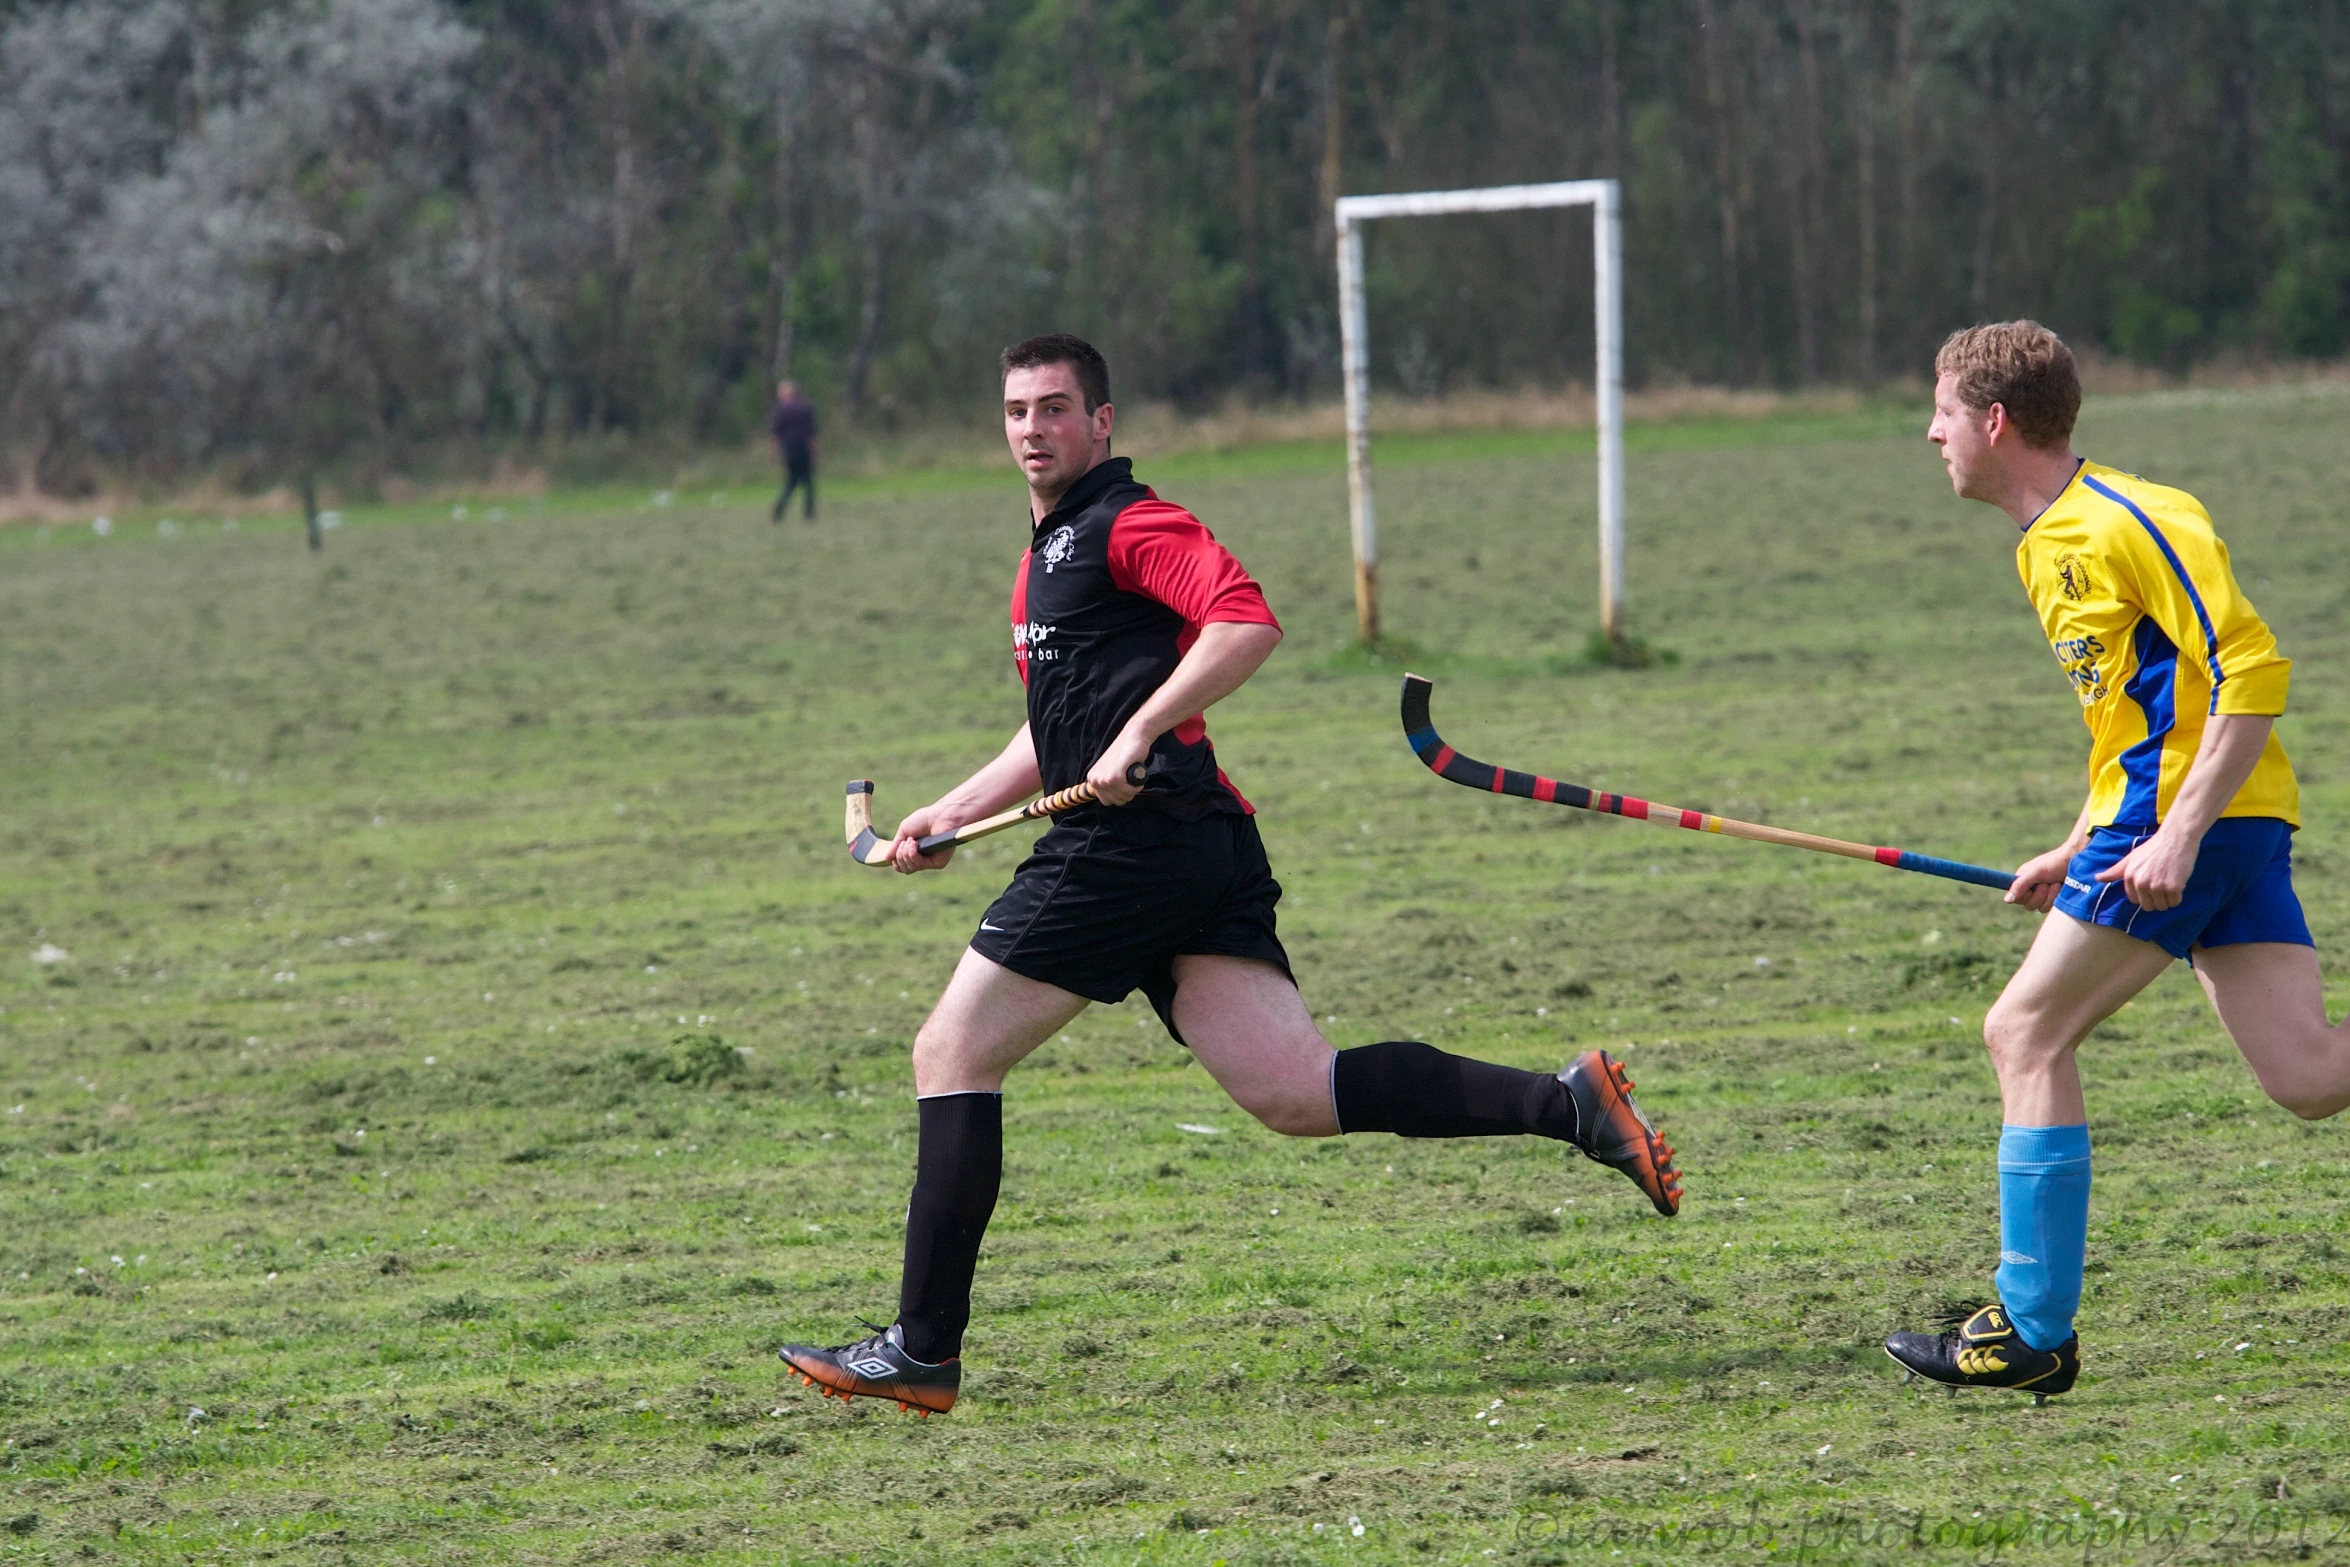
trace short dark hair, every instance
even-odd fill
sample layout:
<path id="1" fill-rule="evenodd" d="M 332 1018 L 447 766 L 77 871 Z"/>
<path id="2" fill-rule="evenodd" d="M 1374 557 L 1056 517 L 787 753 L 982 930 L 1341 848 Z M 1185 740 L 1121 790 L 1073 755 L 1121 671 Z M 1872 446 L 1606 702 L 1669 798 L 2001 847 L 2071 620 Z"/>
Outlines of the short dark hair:
<path id="1" fill-rule="evenodd" d="M 1069 333 L 1048 333 L 1032 336 L 1005 348 L 1000 355 L 1000 368 L 1005 377 L 1014 370 L 1065 364 L 1073 366 L 1088 415 L 1111 400 L 1108 368 L 1102 354 L 1085 340 Z"/>
<path id="2" fill-rule="evenodd" d="M 2081 390 L 2074 358 L 2057 334 L 2033 320 L 2018 320 L 1970 327 L 1951 333 L 1935 356 L 1935 375 L 1956 374 L 1960 402 L 1978 414 L 1999 403 L 2027 446 L 2048 451 L 2065 445 L 2072 433 L 2081 402 Z"/>

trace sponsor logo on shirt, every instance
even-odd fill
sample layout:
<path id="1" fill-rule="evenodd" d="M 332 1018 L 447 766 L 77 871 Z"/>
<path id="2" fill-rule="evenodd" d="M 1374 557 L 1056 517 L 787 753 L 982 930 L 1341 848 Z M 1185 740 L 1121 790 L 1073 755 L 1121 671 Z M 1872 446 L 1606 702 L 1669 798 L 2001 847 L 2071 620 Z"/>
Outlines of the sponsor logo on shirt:
<path id="1" fill-rule="evenodd" d="M 1032 621 L 1013 625 L 1012 630 L 1015 658 L 1039 661 L 1055 661 L 1058 657 L 1058 650 L 1042 646 L 1058 629 L 1056 624 L 1037 623 Z"/>
<path id="2" fill-rule="evenodd" d="M 1074 556 L 1076 545 L 1076 534 L 1073 526 L 1064 525 L 1048 537 L 1040 553 L 1048 576 L 1053 573 L 1058 564 L 1066 563 Z"/>
<path id="3" fill-rule="evenodd" d="M 2106 650 L 2096 635 L 2051 641 L 2051 648 L 2085 707 L 2106 696 L 2108 689 L 2099 661 Z"/>

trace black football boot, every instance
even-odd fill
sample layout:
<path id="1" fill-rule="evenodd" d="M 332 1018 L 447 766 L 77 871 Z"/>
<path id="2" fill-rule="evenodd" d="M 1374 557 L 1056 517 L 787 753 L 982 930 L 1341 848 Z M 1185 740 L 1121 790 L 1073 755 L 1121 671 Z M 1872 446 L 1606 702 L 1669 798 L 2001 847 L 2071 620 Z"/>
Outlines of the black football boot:
<path id="1" fill-rule="evenodd" d="M 2032 1392 L 2036 1405 L 2073 1389 L 2080 1369 L 2078 1334 L 2051 1351 L 2035 1350 L 2021 1337 L 2001 1303 L 1994 1303 L 1968 1311 L 1952 1312 L 1943 1319 L 1941 1333 L 1895 1333 L 1885 1343 L 1886 1353 L 1911 1374 L 1951 1387 L 2001 1388 Z"/>
<path id="2" fill-rule="evenodd" d="M 923 1418 L 952 1409 L 958 1395 L 960 1378 L 959 1357 L 934 1364 L 914 1359 L 903 1349 L 901 1328 L 894 1324 L 850 1345 L 826 1348 L 788 1343 L 778 1351 L 779 1358 L 808 1385 L 816 1385 L 825 1397 L 837 1396 L 846 1402 L 858 1396 L 895 1400 L 905 1412 L 919 1411 Z"/>

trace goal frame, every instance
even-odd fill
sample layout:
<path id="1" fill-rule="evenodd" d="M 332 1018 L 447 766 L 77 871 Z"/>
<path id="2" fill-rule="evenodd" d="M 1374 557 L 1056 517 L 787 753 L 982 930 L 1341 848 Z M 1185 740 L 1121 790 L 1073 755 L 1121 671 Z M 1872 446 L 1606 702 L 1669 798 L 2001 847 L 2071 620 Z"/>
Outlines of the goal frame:
<path id="1" fill-rule="evenodd" d="M 1359 635 L 1368 644 L 1380 636 L 1376 518 L 1370 462 L 1368 323 L 1361 225 L 1378 219 L 1589 206 L 1594 210 L 1593 235 L 1598 471 L 1598 540 L 1601 629 L 1610 643 L 1622 644 L 1626 637 L 1623 574 L 1624 510 L 1621 186 L 1615 179 L 1589 180 L 1337 198 L 1334 209 L 1346 417 L 1350 522 Z"/>

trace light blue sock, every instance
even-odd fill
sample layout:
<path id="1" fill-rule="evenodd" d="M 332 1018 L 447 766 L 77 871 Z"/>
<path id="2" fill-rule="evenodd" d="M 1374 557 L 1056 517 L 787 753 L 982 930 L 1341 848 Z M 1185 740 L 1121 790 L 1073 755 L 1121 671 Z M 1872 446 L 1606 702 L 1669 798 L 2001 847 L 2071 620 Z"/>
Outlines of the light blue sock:
<path id="1" fill-rule="evenodd" d="M 1998 1151 L 2001 1217 L 2001 1262 L 1994 1279 L 2008 1314 L 2027 1345 L 2043 1351 L 2055 1350 L 2073 1335 L 2073 1321 L 2082 1293 L 2092 1154 L 2086 1125 L 2035 1127 L 2004 1125 Z"/>

